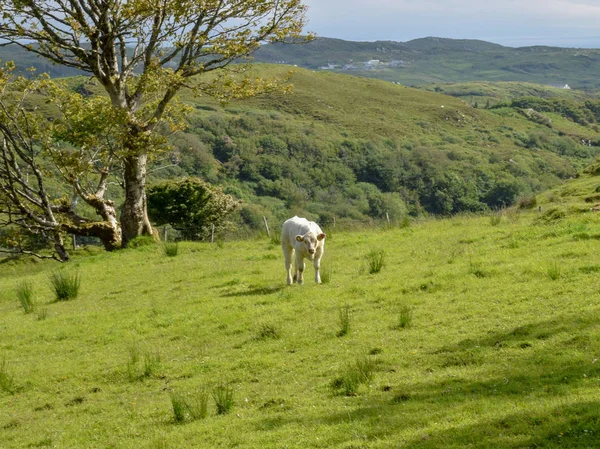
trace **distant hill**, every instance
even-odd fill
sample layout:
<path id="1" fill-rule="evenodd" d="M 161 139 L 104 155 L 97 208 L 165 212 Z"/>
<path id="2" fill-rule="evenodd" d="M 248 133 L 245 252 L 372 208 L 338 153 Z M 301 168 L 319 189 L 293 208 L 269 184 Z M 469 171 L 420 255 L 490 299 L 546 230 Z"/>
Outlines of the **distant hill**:
<path id="1" fill-rule="evenodd" d="M 472 81 L 523 82 L 560 86 L 567 84 L 574 89 L 600 89 L 600 50 L 537 46 L 517 48 L 507 47 L 479 40 L 454 39 L 427 37 L 404 42 L 385 41 L 359 42 L 328 38 L 319 38 L 307 44 L 268 44 L 260 48 L 254 55 L 257 62 L 295 65 L 313 70 L 326 70 L 385 80 L 406 85 L 420 85 L 432 83 L 459 83 Z M 47 72 L 56 77 L 78 75 L 75 70 L 57 66 L 15 46 L 8 46 L 0 48 L 0 60 L 15 60 L 20 67 L 34 66 L 39 72 Z"/>
<path id="2" fill-rule="evenodd" d="M 372 42 L 353 42 L 327 38 L 319 38 L 312 42 L 304 45 L 270 44 L 264 46 L 255 53 L 256 61 L 292 64 L 315 70 L 329 70 L 397 82 L 406 85 L 476 81 L 507 81 L 528 82 L 549 85 L 568 85 L 578 89 L 600 89 L 600 78 L 596 77 L 600 69 L 600 50 L 538 46 L 514 48 L 477 40 L 462 40 L 429 37 L 405 42 L 382 41 Z"/>

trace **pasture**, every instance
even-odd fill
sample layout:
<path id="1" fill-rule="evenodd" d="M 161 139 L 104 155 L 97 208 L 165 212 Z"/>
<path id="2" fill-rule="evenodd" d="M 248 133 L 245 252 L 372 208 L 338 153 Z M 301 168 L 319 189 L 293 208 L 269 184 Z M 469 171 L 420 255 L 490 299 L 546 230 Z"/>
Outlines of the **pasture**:
<path id="1" fill-rule="evenodd" d="M 327 244 L 322 264 L 323 285 L 314 285 L 312 266 L 307 264 L 305 285 L 287 286 L 280 245 L 265 238 L 216 244 L 180 243 L 177 256 L 168 257 L 159 244 L 111 253 L 84 252 L 64 267 L 41 261 L 0 264 L 0 448 L 201 448 L 540 448 L 593 448 L 600 440 L 600 220 L 596 214 L 581 214 L 541 224 L 536 213 L 510 213 L 419 221 L 406 228 L 345 230 L 326 228 Z M 49 278 L 57 270 L 80 275 L 81 288 L 76 299 L 55 301 Z M 30 285 L 34 309 L 26 314 L 16 296 L 23 281 Z M 372 270 L 373 254 L 385 255 L 381 271 Z M 216 407 L 224 392 L 228 394 L 230 408 Z"/>

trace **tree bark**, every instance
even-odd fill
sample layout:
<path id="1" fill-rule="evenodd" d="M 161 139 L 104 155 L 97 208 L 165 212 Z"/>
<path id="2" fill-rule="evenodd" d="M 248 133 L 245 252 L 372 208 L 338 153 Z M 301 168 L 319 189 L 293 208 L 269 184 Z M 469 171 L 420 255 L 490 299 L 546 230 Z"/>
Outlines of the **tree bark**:
<path id="1" fill-rule="evenodd" d="M 124 164 L 125 198 L 121 215 L 121 225 L 123 236 L 123 244 L 124 248 L 133 238 L 143 235 L 153 236 L 152 227 L 148 218 L 145 189 L 147 168 L 147 154 L 125 157 Z"/>

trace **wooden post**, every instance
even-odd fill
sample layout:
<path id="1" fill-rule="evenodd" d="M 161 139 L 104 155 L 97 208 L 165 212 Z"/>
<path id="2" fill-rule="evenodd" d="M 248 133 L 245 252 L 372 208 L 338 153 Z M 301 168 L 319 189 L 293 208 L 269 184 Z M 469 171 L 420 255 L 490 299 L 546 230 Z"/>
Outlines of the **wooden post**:
<path id="1" fill-rule="evenodd" d="M 214 243 L 215 229 L 215 225 L 213 222 L 212 226 L 211 239 L 211 243 Z"/>
<path id="2" fill-rule="evenodd" d="M 333 216 L 333 226 L 335 229 L 336 225 L 336 218 L 337 217 Z"/>
<path id="3" fill-rule="evenodd" d="M 268 237 L 271 238 L 271 236 L 267 220 L 266 216 L 263 216 L 265 226 Z"/>
<path id="4" fill-rule="evenodd" d="M 166 242 L 168 238 L 168 233 L 166 225 L 164 228 L 164 236 L 163 240 Z"/>
<path id="5" fill-rule="evenodd" d="M 386 214 L 387 224 L 390 225 L 390 220 L 388 212 L 386 210 Z"/>

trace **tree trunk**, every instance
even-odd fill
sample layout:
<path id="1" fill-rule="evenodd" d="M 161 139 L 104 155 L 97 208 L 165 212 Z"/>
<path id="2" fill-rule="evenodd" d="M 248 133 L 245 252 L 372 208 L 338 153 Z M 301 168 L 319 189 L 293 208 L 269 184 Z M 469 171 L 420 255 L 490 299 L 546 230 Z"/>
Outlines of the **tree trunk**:
<path id="1" fill-rule="evenodd" d="M 146 174 L 147 154 L 136 155 L 125 158 L 124 163 L 125 199 L 121 215 L 121 225 L 123 236 L 123 247 L 127 246 L 128 242 L 134 238 L 143 235 L 153 236 L 152 228 L 147 215 L 147 209 L 145 188 L 146 182 Z"/>
<path id="2" fill-rule="evenodd" d="M 53 234 L 54 247 L 56 251 L 61 262 L 67 262 L 71 259 L 64 245 L 64 241 L 63 241 L 62 237 L 58 231 L 55 231 Z"/>

